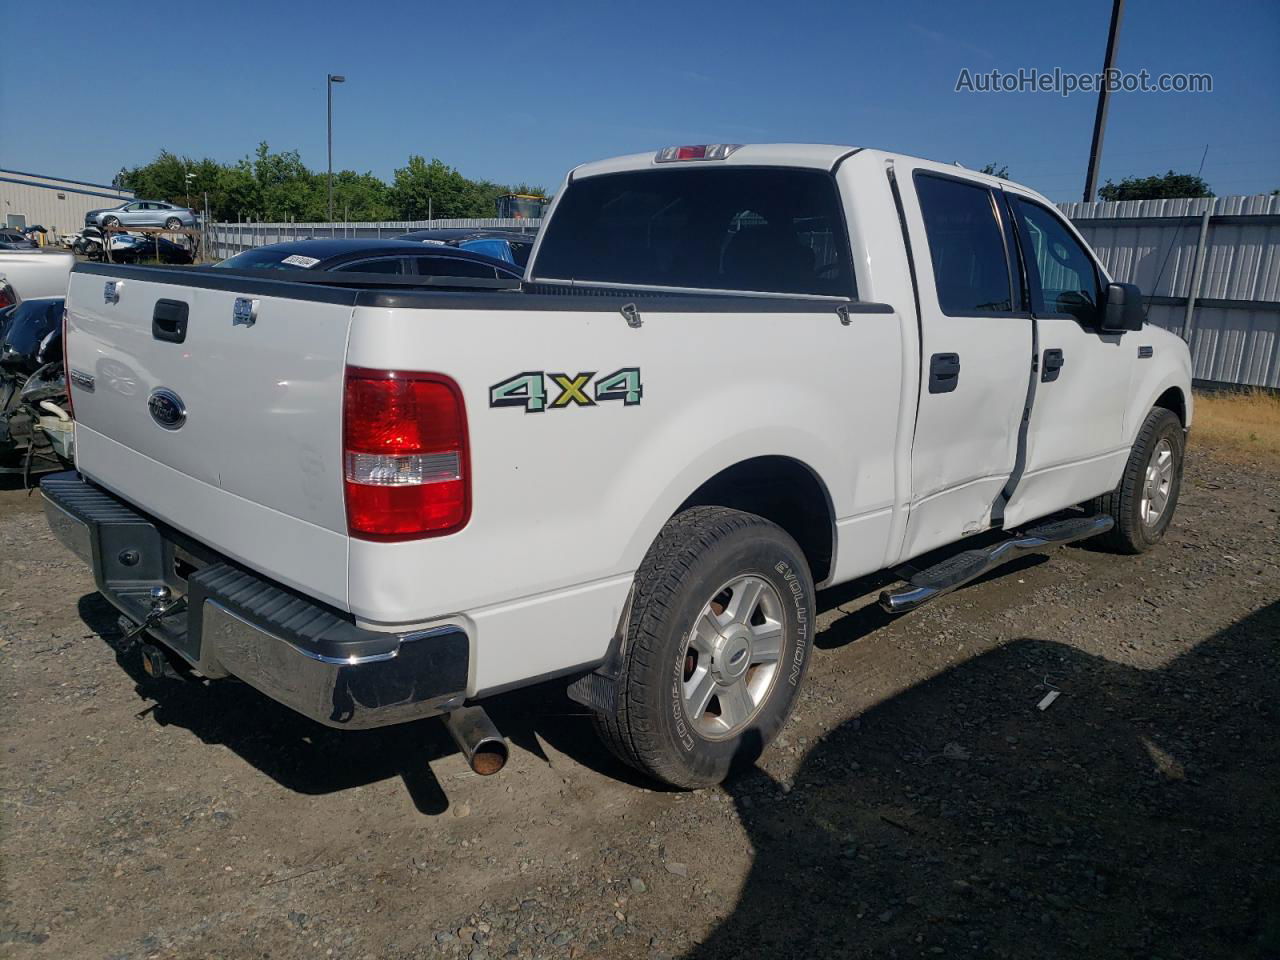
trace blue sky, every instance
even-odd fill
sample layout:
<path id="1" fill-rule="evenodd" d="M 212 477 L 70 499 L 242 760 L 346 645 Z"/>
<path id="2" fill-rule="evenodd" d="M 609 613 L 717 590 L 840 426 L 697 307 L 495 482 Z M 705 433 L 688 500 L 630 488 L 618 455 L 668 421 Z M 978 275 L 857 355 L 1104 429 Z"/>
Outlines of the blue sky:
<path id="1" fill-rule="evenodd" d="M 162 147 L 194 157 L 234 161 L 265 139 L 276 149 L 298 148 L 310 167 L 325 166 L 325 73 L 346 74 L 349 83 L 335 89 L 335 167 L 371 171 L 388 179 L 412 152 L 440 158 L 470 176 L 557 186 L 566 170 L 579 162 L 678 143 L 809 141 L 875 146 L 975 166 L 994 160 L 1055 200 L 1080 199 L 1096 100 L 1094 95 L 955 93 L 958 73 L 1031 68 L 1092 72 L 1100 69 L 1111 2 L 1080 0 L 1064 3 L 695 3 L 327 2 L 103 3 L 0 0 L 6 69 L 0 72 L 0 166 L 107 183 L 119 168 L 146 162 Z M 1126 70 L 1208 72 L 1215 78 L 1212 94 L 1115 94 L 1102 165 L 1102 179 L 1196 169 L 1208 143 L 1204 175 L 1219 195 L 1280 189 L 1280 4 L 1127 0 L 1117 66 Z"/>

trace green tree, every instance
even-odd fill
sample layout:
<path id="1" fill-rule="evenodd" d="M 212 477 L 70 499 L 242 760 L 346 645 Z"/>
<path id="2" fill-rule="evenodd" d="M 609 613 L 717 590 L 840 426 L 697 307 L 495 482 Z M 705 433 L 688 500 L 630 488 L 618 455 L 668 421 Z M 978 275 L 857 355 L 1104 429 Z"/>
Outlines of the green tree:
<path id="1" fill-rule="evenodd" d="M 140 198 L 172 202 L 185 202 L 185 176 L 189 161 L 166 150 L 162 150 L 155 160 L 145 166 L 126 171 L 122 184 Z"/>
<path id="2" fill-rule="evenodd" d="M 390 193 L 391 202 L 401 219 L 426 219 L 429 215 L 438 218 L 460 218 L 493 216 L 493 201 L 496 185 L 471 181 L 456 170 L 434 157 L 429 163 L 422 156 L 412 155 L 406 167 L 397 169 Z"/>
<path id="3" fill-rule="evenodd" d="M 207 194 L 210 214 L 214 221 L 324 221 L 328 219 L 328 175 L 307 169 L 297 150 L 273 152 L 265 141 L 260 143 L 253 154 L 228 165 L 209 158 L 196 161 L 163 149 L 150 163 L 125 171 L 121 183 L 140 198 L 182 203 L 202 211 Z M 345 170 L 334 173 L 334 210 L 336 218 L 360 221 L 427 218 L 429 212 L 437 218 L 494 216 L 496 197 L 511 192 L 546 195 L 542 188 L 522 183 L 512 187 L 487 181 L 473 181 L 440 160 L 411 156 L 407 166 L 398 170 L 391 186 L 370 172 Z"/>
<path id="4" fill-rule="evenodd" d="M 1005 179 L 1009 179 L 1009 173 L 1008 166 L 1004 164 L 998 166 L 993 162 L 989 162 L 978 171 L 981 173 Z"/>
<path id="5" fill-rule="evenodd" d="M 230 221 L 245 219 L 261 219 L 259 211 L 262 205 L 260 189 L 249 163 L 246 158 L 233 166 L 221 167 L 211 197 L 212 216 L 215 220 Z"/>
<path id="6" fill-rule="evenodd" d="M 1102 200 L 1109 201 L 1213 197 L 1213 193 L 1206 181 L 1197 175 L 1178 174 L 1170 169 L 1165 175 L 1151 176 L 1143 178 L 1129 177 L 1116 184 L 1108 180 L 1098 191 Z"/>
<path id="7" fill-rule="evenodd" d="M 391 188 L 371 172 L 359 173 L 349 170 L 334 173 L 334 202 L 335 216 L 354 221 L 377 221 L 397 219 L 397 212 L 390 199 Z M 323 193 L 323 210 L 317 210 L 317 220 L 327 216 L 327 183 L 324 175 L 316 174 Z"/>

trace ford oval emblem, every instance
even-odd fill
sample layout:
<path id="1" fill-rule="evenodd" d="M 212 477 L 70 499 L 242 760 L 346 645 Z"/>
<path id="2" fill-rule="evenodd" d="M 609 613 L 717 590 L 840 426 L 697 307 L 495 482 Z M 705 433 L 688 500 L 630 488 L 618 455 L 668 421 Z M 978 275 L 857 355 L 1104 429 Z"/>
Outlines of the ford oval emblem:
<path id="1" fill-rule="evenodd" d="M 186 420 L 186 409 L 182 400 L 173 390 L 161 387 L 152 392 L 148 401 L 148 409 L 153 420 L 162 427 L 169 430 L 176 430 L 182 427 Z"/>

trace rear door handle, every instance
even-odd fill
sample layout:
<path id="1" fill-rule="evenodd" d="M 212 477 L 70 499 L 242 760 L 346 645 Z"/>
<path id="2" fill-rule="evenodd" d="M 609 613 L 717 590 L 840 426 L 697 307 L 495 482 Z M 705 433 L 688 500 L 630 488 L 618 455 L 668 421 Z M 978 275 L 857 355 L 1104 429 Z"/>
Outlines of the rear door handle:
<path id="1" fill-rule="evenodd" d="M 931 356 L 930 361 L 928 392 L 933 393 L 945 393 L 954 391 L 958 384 L 960 369 L 960 359 L 957 353 L 938 353 Z"/>
<path id="2" fill-rule="evenodd" d="M 154 308 L 152 330 L 153 338 L 157 340 L 182 344 L 186 338 L 189 306 L 186 302 L 168 299 L 158 299 Z"/>
<path id="3" fill-rule="evenodd" d="M 1045 350 L 1043 357 L 1041 381 L 1050 382 L 1058 379 L 1059 373 L 1065 362 L 1064 353 L 1061 349 L 1054 348 Z"/>

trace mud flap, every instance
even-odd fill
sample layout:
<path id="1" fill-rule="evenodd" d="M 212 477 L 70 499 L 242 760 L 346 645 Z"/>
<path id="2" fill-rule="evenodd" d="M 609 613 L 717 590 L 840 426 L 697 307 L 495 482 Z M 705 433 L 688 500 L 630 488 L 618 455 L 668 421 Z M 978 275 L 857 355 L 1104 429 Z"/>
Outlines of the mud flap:
<path id="1" fill-rule="evenodd" d="M 634 583 L 628 594 L 621 618 L 603 662 L 593 671 L 580 677 L 568 686 L 566 693 L 570 699 L 599 713 L 615 713 L 618 707 L 618 682 L 625 659 L 625 649 L 634 594 Z"/>

